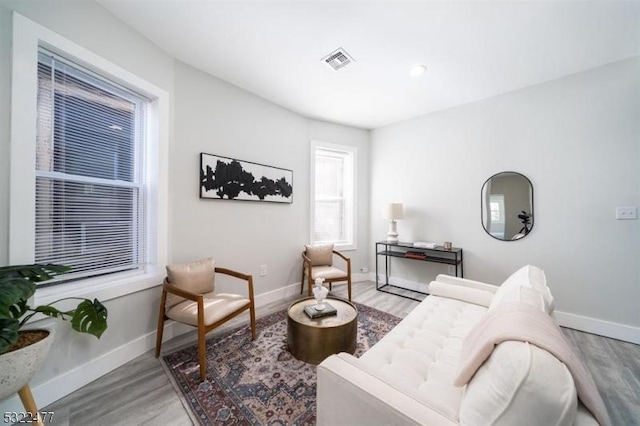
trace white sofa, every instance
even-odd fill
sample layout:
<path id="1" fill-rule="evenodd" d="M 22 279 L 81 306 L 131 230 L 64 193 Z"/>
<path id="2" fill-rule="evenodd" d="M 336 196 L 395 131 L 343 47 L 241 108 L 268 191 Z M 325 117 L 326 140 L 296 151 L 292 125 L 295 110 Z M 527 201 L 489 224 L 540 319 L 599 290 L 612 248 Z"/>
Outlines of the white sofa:
<path id="1" fill-rule="evenodd" d="M 345 353 L 330 356 L 318 366 L 317 402 L 317 425 L 467 425 L 471 426 L 494 425 L 597 425 L 595 418 L 578 401 L 574 382 L 566 366 L 548 352 L 526 342 L 508 341 L 499 344 L 488 359 L 476 373 L 467 386 L 457 387 L 452 384 L 458 373 L 462 344 L 469 332 L 488 310 L 508 301 L 518 301 L 533 305 L 551 315 L 553 311 L 553 298 L 546 284 L 544 273 L 538 268 L 528 265 L 515 273 L 500 286 L 442 275 L 430 284 L 430 295 L 413 310 L 390 332 L 359 359 Z"/>

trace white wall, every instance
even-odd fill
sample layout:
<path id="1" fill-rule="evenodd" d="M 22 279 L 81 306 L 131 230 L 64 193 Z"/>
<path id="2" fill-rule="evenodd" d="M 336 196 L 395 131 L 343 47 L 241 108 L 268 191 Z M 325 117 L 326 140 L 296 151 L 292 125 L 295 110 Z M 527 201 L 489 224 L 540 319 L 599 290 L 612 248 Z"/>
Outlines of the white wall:
<path id="1" fill-rule="evenodd" d="M 0 265 L 6 265 L 8 261 L 9 210 L 9 179 L 10 169 L 9 162 L 10 152 L 9 148 L 11 75 L 11 34 L 12 28 L 11 19 L 11 15 L 8 10 L 0 7 Z"/>
<path id="2" fill-rule="evenodd" d="M 366 209 L 369 204 L 367 184 L 369 151 L 367 131 L 309 120 L 174 60 L 101 7 L 93 3 L 73 2 L 49 2 L 25 0 L 18 2 L 3 2 L 0 8 L 0 265 L 8 262 L 9 142 L 11 46 L 11 9 L 16 11 L 167 91 L 171 97 L 170 149 L 168 174 L 170 182 L 169 257 L 173 263 L 214 255 L 222 265 L 253 274 L 259 304 L 298 288 L 293 284 L 300 280 L 300 252 L 309 237 L 309 143 L 310 138 L 358 146 L 360 162 L 361 191 L 358 203 L 361 219 L 359 241 L 361 249 L 349 253 L 354 259 L 354 268 L 366 267 L 368 232 Z M 160 289 L 155 288 L 105 302 L 109 312 L 109 328 L 100 340 L 71 332 L 68 323 L 46 320 L 35 324 L 39 326 L 51 324 L 56 330 L 56 340 L 44 366 L 30 382 L 38 405 L 44 406 L 153 347 Z M 294 204 L 202 200 L 198 198 L 199 152 L 207 152 L 292 169 L 294 178 Z M 22 411 L 21 405 L 16 397 L 0 403 L 0 411 Z M 266 277 L 258 277 L 260 264 L 268 264 L 269 272 Z M 185 331 L 184 327 L 169 327 L 164 336 Z M 222 288 L 229 283 L 221 280 Z"/>
<path id="3" fill-rule="evenodd" d="M 401 240 L 452 241 L 464 250 L 466 277 L 500 284 L 516 268 L 530 262 L 545 269 L 559 311 L 581 316 L 628 325 L 639 340 L 640 316 L 637 309 L 640 298 L 640 221 L 615 221 L 615 206 L 639 206 L 640 197 L 640 58 L 636 57 L 542 84 L 378 129 L 372 132 L 371 199 L 372 222 L 371 239 L 383 239 L 388 224 L 376 215 L 385 203 L 396 200 L 405 202 L 406 219 L 398 223 Z M 517 242 L 500 242 L 487 235 L 481 225 L 480 208 L 481 186 L 487 178 L 499 171 L 520 171 L 532 181 L 534 190 L 535 225 L 531 234 Z M 427 282 L 443 268 L 400 260 L 394 263 L 396 275 L 410 281 Z"/>
<path id="4" fill-rule="evenodd" d="M 171 225 L 171 245 L 174 261 L 179 262 L 205 256 L 214 256 L 220 265 L 253 274 L 256 294 L 266 293 L 300 281 L 302 248 L 309 240 L 309 173 L 310 139 L 358 146 L 359 174 L 364 188 L 358 201 L 360 220 L 359 250 L 347 253 L 353 258 L 354 269 L 366 266 L 367 257 L 368 225 L 366 213 L 368 202 L 366 177 L 368 173 L 368 135 L 367 131 L 307 119 L 180 62 L 175 63 L 175 140 L 170 153 Z M 198 197 L 199 152 L 214 154 L 293 170 L 293 204 L 200 199 Z M 268 276 L 260 277 L 260 265 L 267 265 Z"/>
<path id="5" fill-rule="evenodd" d="M 170 93 L 173 91 L 173 59 L 161 51 L 102 8 L 92 3 L 77 3 L 30 1 L 3 2 L 0 9 L 0 100 L 0 264 L 6 265 L 8 260 L 8 245 L 9 139 L 11 46 L 11 9 L 15 11 L 66 37 L 108 60 L 134 73 Z M 53 326 L 57 335 L 53 347 L 43 367 L 30 382 L 39 406 L 43 406 L 146 350 L 151 341 L 146 335 L 153 332 L 157 316 L 158 290 L 152 289 L 121 298 L 109 300 L 105 303 L 110 313 L 108 330 L 99 341 L 92 336 L 71 333 L 69 324 L 58 321 L 46 320 L 34 323 L 39 326 Z M 0 411 L 22 411 L 21 405 L 16 397 L 0 403 Z"/>

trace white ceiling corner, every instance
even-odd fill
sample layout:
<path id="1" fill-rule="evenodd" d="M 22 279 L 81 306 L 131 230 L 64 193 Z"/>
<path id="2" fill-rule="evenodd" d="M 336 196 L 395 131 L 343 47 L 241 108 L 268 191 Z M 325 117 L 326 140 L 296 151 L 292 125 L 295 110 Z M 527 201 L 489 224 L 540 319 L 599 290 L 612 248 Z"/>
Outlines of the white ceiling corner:
<path id="1" fill-rule="evenodd" d="M 640 54 L 640 1 L 521 1 L 501 2 L 479 1 L 269 1 L 97 0 L 100 4 L 175 58 L 304 116 L 369 129 L 481 99 L 600 66 Z M 338 48 L 343 48 L 354 58 L 354 62 L 335 72 L 321 60 Z M 426 64 L 428 72 L 418 77 L 409 77 L 409 69 L 416 64 Z"/>

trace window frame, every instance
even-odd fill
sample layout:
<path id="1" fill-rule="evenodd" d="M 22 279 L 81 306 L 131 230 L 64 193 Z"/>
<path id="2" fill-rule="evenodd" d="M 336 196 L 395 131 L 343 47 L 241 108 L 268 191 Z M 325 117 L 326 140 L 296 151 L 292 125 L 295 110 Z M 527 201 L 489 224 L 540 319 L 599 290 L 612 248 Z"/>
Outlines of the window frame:
<path id="1" fill-rule="evenodd" d="M 353 146 L 329 143 L 316 140 L 311 140 L 310 145 L 310 213 L 309 240 L 312 244 L 316 244 L 315 235 L 316 181 L 316 153 L 318 149 L 324 149 L 348 154 L 352 160 L 352 172 L 351 187 L 346 192 L 351 192 L 351 200 L 347 201 L 351 205 L 347 207 L 351 217 L 346 220 L 347 225 L 351 227 L 351 239 L 347 243 L 333 242 L 335 248 L 344 251 L 357 250 L 357 179 L 358 173 L 357 148 Z M 348 185 L 347 181 L 344 186 Z"/>
<path id="2" fill-rule="evenodd" d="M 168 168 L 169 115 L 169 93 L 65 38 L 13 11 L 13 29 L 10 152 L 9 253 L 9 264 L 33 264 L 35 257 L 35 208 L 37 85 L 38 52 L 41 47 L 69 60 L 105 78 L 142 95 L 150 100 L 146 114 L 147 130 L 145 137 L 146 161 L 144 165 L 146 186 L 147 256 L 147 266 L 144 271 L 129 271 L 82 279 L 54 286 L 38 288 L 34 297 L 34 304 L 45 304 L 64 297 L 94 297 L 107 300 L 159 285 L 163 277 L 168 254 L 168 180 L 166 174 L 159 172 Z"/>

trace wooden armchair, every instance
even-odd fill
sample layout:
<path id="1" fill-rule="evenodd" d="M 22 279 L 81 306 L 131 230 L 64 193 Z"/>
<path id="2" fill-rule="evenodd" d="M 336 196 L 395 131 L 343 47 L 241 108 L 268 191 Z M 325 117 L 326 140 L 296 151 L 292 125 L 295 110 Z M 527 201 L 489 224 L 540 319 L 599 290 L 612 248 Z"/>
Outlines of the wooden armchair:
<path id="1" fill-rule="evenodd" d="M 324 282 L 328 283 L 331 290 L 333 282 L 337 282 L 346 281 L 348 288 L 348 298 L 350 302 L 352 297 L 351 265 L 350 258 L 333 249 L 333 244 L 321 246 L 306 246 L 302 254 L 303 262 L 301 284 L 301 294 L 303 293 L 305 281 L 305 275 L 307 276 L 308 288 L 308 295 L 312 296 L 312 290 L 316 278 L 324 278 Z M 344 261 L 344 269 L 337 268 L 333 264 L 333 256 L 335 255 Z"/>
<path id="2" fill-rule="evenodd" d="M 159 357 L 161 350 L 164 322 L 167 318 L 196 327 L 198 331 L 198 355 L 200 367 L 200 377 L 203 381 L 206 376 L 206 344 L 205 335 L 210 331 L 249 309 L 252 339 L 256 339 L 256 331 L 255 308 L 252 276 L 224 268 L 215 267 L 213 257 L 186 264 L 174 265 L 167 266 L 167 276 L 163 283 L 163 289 L 159 311 L 155 357 Z M 216 293 L 214 282 L 216 272 L 246 281 L 248 289 L 248 296 L 226 293 Z"/>

